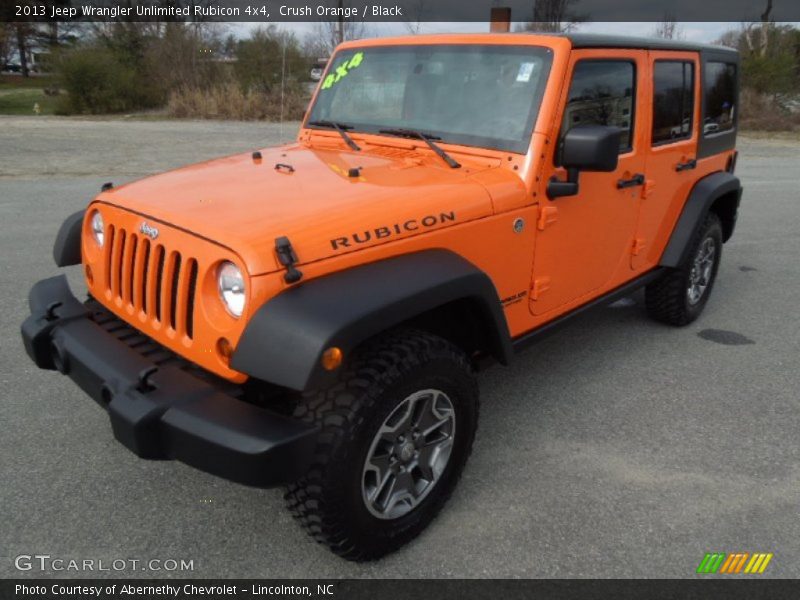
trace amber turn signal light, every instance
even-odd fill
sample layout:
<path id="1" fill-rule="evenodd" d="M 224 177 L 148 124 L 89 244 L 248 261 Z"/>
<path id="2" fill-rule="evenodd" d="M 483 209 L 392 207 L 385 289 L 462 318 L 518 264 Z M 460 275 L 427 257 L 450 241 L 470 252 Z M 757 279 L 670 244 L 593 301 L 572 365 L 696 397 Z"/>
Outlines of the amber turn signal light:
<path id="1" fill-rule="evenodd" d="M 324 369 L 331 371 L 336 369 L 341 366 L 343 359 L 343 353 L 341 349 L 337 347 L 330 347 L 323 352 L 321 362 Z"/>

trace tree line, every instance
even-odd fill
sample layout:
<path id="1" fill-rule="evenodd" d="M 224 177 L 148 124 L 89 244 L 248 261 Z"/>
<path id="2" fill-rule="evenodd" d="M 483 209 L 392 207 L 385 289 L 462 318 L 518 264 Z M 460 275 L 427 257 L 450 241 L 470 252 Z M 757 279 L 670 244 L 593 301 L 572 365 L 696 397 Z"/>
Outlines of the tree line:
<path id="1" fill-rule="evenodd" d="M 343 40 L 376 35 L 366 23 L 335 22 L 314 23 L 314 30 L 303 39 L 275 26 L 255 28 L 246 39 L 236 39 L 225 24 L 206 22 L 150 22 L 130 23 L 0 23 L 0 65 L 18 57 L 23 77 L 31 75 L 30 50 L 38 47 L 47 58 L 47 67 L 56 75 L 56 84 L 65 91 L 60 112 L 68 114 L 134 111 L 169 106 L 180 116 L 209 116 L 253 118 L 294 117 L 301 115 L 308 93 L 310 70 L 316 60 L 329 56 L 335 46 Z M 739 49 L 742 57 L 742 119 L 761 119 L 765 128 L 778 128 L 788 120 L 800 125 L 800 30 L 792 24 L 771 22 L 769 2 L 760 21 L 734 26 L 716 42 Z M 580 28 L 583 18 L 575 10 L 576 0 L 554 0 L 537 4 L 536 20 L 520 25 L 520 29 L 560 33 Z M 655 25 L 650 35 L 672 39 L 683 37 L 682 25 L 665 15 L 664 21 Z M 215 106 L 202 106 L 204 97 L 217 97 Z M 232 115 L 225 112 L 225 105 L 237 106 Z M 279 100 L 281 114 L 274 114 Z M 413 31 L 418 32 L 422 25 L 418 22 Z"/>

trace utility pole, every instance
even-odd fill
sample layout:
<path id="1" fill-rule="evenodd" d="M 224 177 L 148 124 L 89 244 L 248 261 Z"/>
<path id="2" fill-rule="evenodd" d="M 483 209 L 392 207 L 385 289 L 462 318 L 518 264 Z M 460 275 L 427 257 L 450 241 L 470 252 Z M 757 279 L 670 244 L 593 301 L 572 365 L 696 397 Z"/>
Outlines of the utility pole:
<path id="1" fill-rule="evenodd" d="M 343 17 L 344 9 L 344 0 L 338 0 L 338 9 L 336 35 L 337 45 L 342 43 L 344 40 L 344 15 Z"/>

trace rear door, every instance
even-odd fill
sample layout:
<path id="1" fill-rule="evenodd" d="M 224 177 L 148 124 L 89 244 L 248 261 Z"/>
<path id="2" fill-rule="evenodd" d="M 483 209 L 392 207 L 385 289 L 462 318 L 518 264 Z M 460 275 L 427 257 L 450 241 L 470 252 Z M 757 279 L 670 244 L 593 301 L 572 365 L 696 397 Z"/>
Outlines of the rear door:
<path id="1" fill-rule="evenodd" d="M 631 267 L 635 270 L 644 270 L 656 264 L 687 196 L 696 178 L 697 145 L 700 128 L 700 90 L 699 55 L 695 52 L 649 51 L 650 91 L 647 140 L 646 186 L 639 200 L 639 214 L 631 258 Z"/>
<path id="2" fill-rule="evenodd" d="M 645 153 L 641 114 L 646 92 L 638 82 L 647 67 L 647 52 L 643 50 L 587 50 L 572 51 L 568 73 L 568 86 L 562 101 L 559 139 L 573 126 L 592 124 L 617 126 L 622 129 L 618 169 L 610 173 L 580 172 L 579 194 L 552 200 L 542 199 L 536 244 L 531 299 L 531 312 L 540 315 L 574 301 L 587 300 L 600 288 L 616 285 L 616 279 L 630 275 L 629 258 L 639 207 L 638 200 L 644 180 Z M 553 176 L 565 180 L 565 171 L 551 164 L 544 169 L 545 181 Z"/>

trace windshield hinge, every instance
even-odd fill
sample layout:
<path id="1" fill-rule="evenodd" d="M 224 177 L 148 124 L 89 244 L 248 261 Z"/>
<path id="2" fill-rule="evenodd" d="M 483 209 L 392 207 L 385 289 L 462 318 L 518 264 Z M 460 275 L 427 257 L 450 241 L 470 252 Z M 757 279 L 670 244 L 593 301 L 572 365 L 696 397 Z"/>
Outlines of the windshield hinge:
<path id="1" fill-rule="evenodd" d="M 297 256 L 288 237 L 283 236 L 275 239 L 275 249 L 279 260 L 282 265 L 286 267 L 286 272 L 283 279 L 290 284 L 298 282 L 303 277 L 302 272 L 297 269 L 294 265 L 298 262 Z"/>

